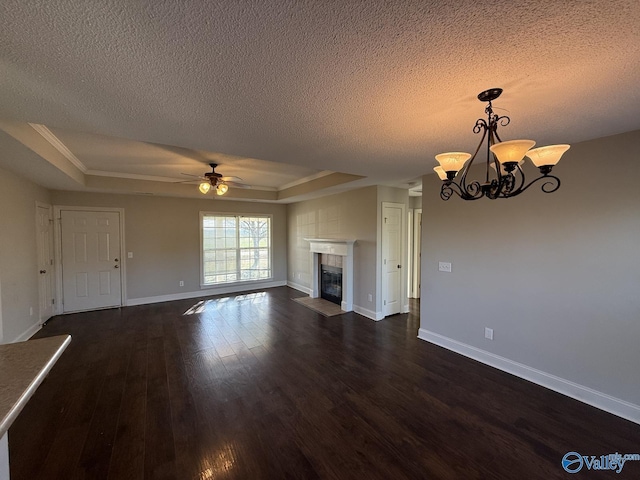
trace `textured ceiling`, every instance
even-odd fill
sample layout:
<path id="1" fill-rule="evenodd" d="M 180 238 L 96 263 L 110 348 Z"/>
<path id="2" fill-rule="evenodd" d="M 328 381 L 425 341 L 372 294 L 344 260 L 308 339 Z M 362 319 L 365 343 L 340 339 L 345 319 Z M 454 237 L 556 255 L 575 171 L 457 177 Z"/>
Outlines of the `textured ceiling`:
<path id="1" fill-rule="evenodd" d="M 329 170 L 367 176 L 373 181 L 406 182 L 432 170 L 436 152 L 473 149 L 476 140 L 470 130 L 484 108 L 476 99 L 477 93 L 492 86 L 506 89 L 494 106 L 513 118 L 502 139 L 529 137 L 541 144 L 579 141 L 640 128 L 640 4 L 637 0 L 421 1 L 183 1 L 165 0 L 57 1 L 4 0 L 0 6 L 0 118 L 42 124 L 51 128 L 111 136 L 248 158 L 282 162 L 315 170 Z"/>

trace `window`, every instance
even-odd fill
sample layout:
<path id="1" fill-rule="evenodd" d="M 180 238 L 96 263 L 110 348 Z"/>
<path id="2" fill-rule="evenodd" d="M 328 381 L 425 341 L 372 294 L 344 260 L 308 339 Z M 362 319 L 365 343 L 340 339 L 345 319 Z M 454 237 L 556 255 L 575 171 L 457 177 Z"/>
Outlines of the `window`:
<path id="1" fill-rule="evenodd" d="M 271 259 L 271 217 L 256 215 L 249 216 L 222 214 L 201 213 L 202 277 L 202 285 L 215 285 L 238 282 L 264 280 L 272 278 Z"/>

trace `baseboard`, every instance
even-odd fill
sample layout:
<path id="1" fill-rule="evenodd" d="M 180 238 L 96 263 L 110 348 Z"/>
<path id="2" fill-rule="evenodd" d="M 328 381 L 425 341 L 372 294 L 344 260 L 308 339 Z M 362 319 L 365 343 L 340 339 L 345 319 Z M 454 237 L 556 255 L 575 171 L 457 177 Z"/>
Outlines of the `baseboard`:
<path id="1" fill-rule="evenodd" d="M 135 298 L 127 300 L 127 306 L 133 306 L 157 303 L 194 298 L 223 294 L 236 293 L 252 290 L 277 287 L 286 286 L 287 281 L 271 281 L 273 282 L 237 284 L 231 286 L 214 288 L 209 288 L 197 291 L 148 297 Z"/>
<path id="2" fill-rule="evenodd" d="M 582 402 L 640 425 L 640 406 L 559 377 L 478 348 L 421 328 L 419 328 L 418 338 L 435 344 L 490 366 L 514 375 Z"/>
<path id="3" fill-rule="evenodd" d="M 384 316 L 382 312 L 376 312 L 356 305 L 353 306 L 353 311 L 361 315 L 376 321 L 383 320 Z"/>
<path id="4" fill-rule="evenodd" d="M 286 284 L 289 287 L 299 291 L 307 294 L 310 295 L 312 294 L 312 289 L 308 287 L 289 281 L 287 281 Z"/>
<path id="5" fill-rule="evenodd" d="M 9 343 L 14 343 L 28 340 L 28 339 L 41 329 L 42 327 L 39 321 L 37 323 L 32 326 L 12 341 Z"/>

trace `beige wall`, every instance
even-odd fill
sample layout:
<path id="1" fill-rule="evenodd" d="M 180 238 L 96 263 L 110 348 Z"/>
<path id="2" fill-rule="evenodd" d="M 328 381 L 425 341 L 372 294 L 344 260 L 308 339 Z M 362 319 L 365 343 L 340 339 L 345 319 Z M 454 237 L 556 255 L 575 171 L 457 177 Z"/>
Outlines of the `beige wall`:
<path id="1" fill-rule="evenodd" d="M 2 338 L 3 343 L 26 339 L 25 335 L 33 332 L 39 322 L 38 315 L 39 310 L 37 253 L 36 238 L 36 202 L 50 203 L 49 191 L 6 170 L 0 169 L 0 267 Z M 32 307 L 33 315 L 29 314 Z"/>
<path id="2" fill-rule="evenodd" d="M 332 238 L 357 239 L 354 249 L 354 305 L 375 312 L 376 298 L 376 278 L 377 188 L 373 186 L 321 198 L 288 205 L 288 233 L 289 237 L 288 270 L 288 279 L 290 283 L 306 288 L 311 288 L 311 260 L 308 242 L 303 238 Z M 372 294 L 372 301 L 368 300 L 368 294 Z"/>
<path id="3" fill-rule="evenodd" d="M 125 250 L 134 254 L 133 259 L 126 259 L 128 300 L 169 295 L 176 295 L 200 291 L 199 211 L 273 214 L 273 281 L 286 282 L 287 245 L 286 226 L 286 205 L 219 200 L 178 198 L 53 191 L 51 200 L 58 206 L 92 206 L 125 208 Z M 215 294 L 217 289 L 204 289 L 201 294 Z M 179 286 L 180 279 L 185 282 L 184 287 Z"/>
<path id="4" fill-rule="evenodd" d="M 632 403 L 640 406 L 640 347 L 640 187 L 640 131 L 574 144 L 554 171 L 563 181 L 557 193 L 545 194 L 533 187 L 519 197 L 505 200 L 465 202 L 455 197 L 444 203 L 439 197 L 440 182 L 434 174 L 423 177 L 423 213 L 421 334 L 430 332 Z M 438 261 L 452 262 L 452 273 L 438 272 Z M 484 340 L 484 327 L 494 328 L 494 341 Z"/>

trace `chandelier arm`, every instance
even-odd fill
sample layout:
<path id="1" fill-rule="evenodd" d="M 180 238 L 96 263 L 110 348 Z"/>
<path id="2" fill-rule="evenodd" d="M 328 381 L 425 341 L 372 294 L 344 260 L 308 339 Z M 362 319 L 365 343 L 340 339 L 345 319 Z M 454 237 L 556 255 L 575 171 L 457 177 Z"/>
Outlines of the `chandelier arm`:
<path id="1" fill-rule="evenodd" d="M 489 127 L 484 119 L 478 119 L 473 129 L 473 133 L 477 134 L 482 130 L 482 137 L 475 151 L 471 157 L 469 161 L 466 162 L 461 174 L 460 181 L 460 186 L 462 191 L 467 191 L 471 185 L 467 186 L 466 181 L 467 174 L 477 155 L 486 137 Z"/>
<path id="2" fill-rule="evenodd" d="M 475 200 L 483 197 L 484 195 L 481 184 L 477 181 L 475 181 L 465 187 L 464 194 L 462 198 L 466 200 Z"/>
<path id="3" fill-rule="evenodd" d="M 496 143 L 495 139 L 497 138 L 499 143 L 501 141 L 497 133 L 497 125 L 498 117 L 494 116 L 490 117 L 489 130 L 489 136 L 487 144 L 486 181 L 485 179 L 486 184 L 491 184 L 493 188 L 497 187 L 497 192 L 490 198 L 497 198 L 501 193 L 503 186 L 503 177 L 501 171 L 500 165 L 495 154 L 491 153 L 490 147 Z M 496 186 L 492 180 L 490 183 L 490 164 L 492 160 L 493 162 L 497 178 L 497 184 Z"/>
<path id="4" fill-rule="evenodd" d="M 552 193 L 559 189 L 561 182 L 559 178 L 553 175 L 547 174 L 543 174 L 533 180 L 528 184 L 519 190 L 515 193 L 508 196 L 511 197 L 516 196 L 522 193 L 534 184 L 542 180 L 547 180 L 542 183 L 540 189 L 545 193 Z"/>
<path id="5" fill-rule="evenodd" d="M 440 195 L 441 199 L 445 200 L 445 201 L 449 199 L 454 193 L 462 198 L 460 187 L 454 182 L 444 182 L 442 185 Z"/>
<path id="6" fill-rule="evenodd" d="M 463 190 L 459 184 L 453 181 L 448 182 L 444 182 L 441 187 L 440 197 L 445 201 L 449 199 L 454 193 L 461 198 L 465 200 L 477 200 L 483 196 L 478 182 L 474 182 L 466 188 L 470 191 Z"/>
<path id="7" fill-rule="evenodd" d="M 495 119 L 496 124 L 498 124 L 503 127 L 506 127 L 510 122 L 510 117 L 506 116 L 496 116 Z M 499 136 L 498 139 L 501 143 L 502 140 L 499 139 Z"/>
<path id="8" fill-rule="evenodd" d="M 513 172 L 510 174 L 511 182 L 512 182 L 510 186 L 504 190 L 500 198 L 509 198 L 517 195 L 523 191 L 523 187 L 526 181 L 525 173 L 522 169 L 519 164 L 516 164 L 516 168 L 520 175 L 516 176 Z M 515 180 L 519 177 L 519 181 Z"/>

